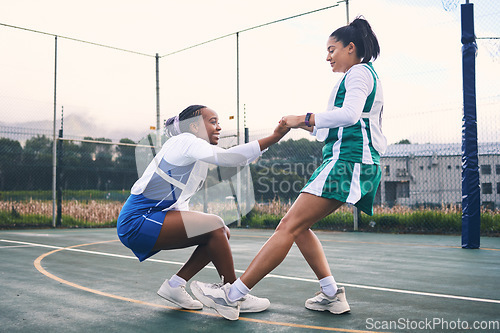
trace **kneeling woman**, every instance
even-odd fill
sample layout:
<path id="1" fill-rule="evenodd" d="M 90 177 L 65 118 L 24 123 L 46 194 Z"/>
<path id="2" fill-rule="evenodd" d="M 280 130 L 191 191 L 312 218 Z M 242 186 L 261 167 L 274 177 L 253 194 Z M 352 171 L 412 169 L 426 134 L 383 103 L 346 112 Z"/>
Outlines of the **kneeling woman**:
<path id="1" fill-rule="evenodd" d="M 266 148 L 280 140 L 290 130 L 280 123 L 271 135 L 260 140 L 233 147 L 227 150 L 217 147 L 220 130 L 217 113 L 210 108 L 200 105 L 192 105 L 166 122 L 166 131 L 170 136 L 143 174 L 132 187 L 131 194 L 122 208 L 117 223 L 117 232 L 122 243 L 133 251 L 137 258 L 142 261 L 162 250 L 178 249 L 197 246 L 190 258 L 178 272 L 164 282 L 158 291 L 160 296 L 183 308 L 190 309 L 201 309 L 203 304 L 193 299 L 185 290 L 186 281 L 190 279 L 209 263 L 213 263 L 218 273 L 226 282 L 233 283 L 236 279 L 232 255 L 229 243 L 229 230 L 220 216 L 187 210 L 188 201 L 200 187 L 207 174 L 206 163 L 222 166 L 243 166 L 250 163 L 259 157 Z M 256 312 L 265 310 L 269 305 L 269 300 L 249 295 L 241 304 L 240 312 Z"/>

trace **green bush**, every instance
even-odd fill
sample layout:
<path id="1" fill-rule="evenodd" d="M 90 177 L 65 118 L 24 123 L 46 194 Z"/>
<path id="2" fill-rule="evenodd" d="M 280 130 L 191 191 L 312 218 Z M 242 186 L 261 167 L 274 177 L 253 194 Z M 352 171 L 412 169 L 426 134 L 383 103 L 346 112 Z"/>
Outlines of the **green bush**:
<path id="1" fill-rule="evenodd" d="M 52 224 L 52 217 L 45 216 L 41 215 L 33 214 L 20 215 L 14 211 L 10 212 L 6 211 L 0 211 L 0 228 L 9 228 L 28 228 L 39 227 L 37 228 L 50 227 Z"/>
<path id="2" fill-rule="evenodd" d="M 363 215 L 361 216 L 360 230 L 367 231 L 401 233 L 422 233 L 459 234 L 461 231 L 461 214 L 454 212 L 444 212 L 429 210 L 416 210 L 409 213 L 392 213 L 374 214 L 373 216 Z"/>
<path id="3" fill-rule="evenodd" d="M 358 222 L 358 230 L 366 232 L 403 233 L 432 234 L 461 234 L 462 217 L 460 212 L 445 212 L 438 210 L 428 210 L 418 210 L 401 213 L 381 213 L 370 216 L 363 214 Z M 353 216 L 351 212 L 347 211 L 340 211 L 326 217 L 315 224 L 312 228 L 318 230 L 353 231 Z M 261 213 L 254 210 L 242 219 L 242 226 L 252 228 L 275 228 L 283 217 L 265 213 Z M 492 212 L 483 212 L 481 215 L 481 235 L 486 236 L 500 236 L 500 214 Z"/>
<path id="4" fill-rule="evenodd" d="M 481 216 L 481 234 L 492 235 L 499 235 L 500 233 L 500 214 L 484 213 Z"/>
<path id="5" fill-rule="evenodd" d="M 254 212 L 256 211 L 251 211 L 250 213 L 242 218 L 242 226 L 249 228 L 272 229 L 276 228 L 282 218 L 283 217 L 269 214 L 261 214 Z"/>

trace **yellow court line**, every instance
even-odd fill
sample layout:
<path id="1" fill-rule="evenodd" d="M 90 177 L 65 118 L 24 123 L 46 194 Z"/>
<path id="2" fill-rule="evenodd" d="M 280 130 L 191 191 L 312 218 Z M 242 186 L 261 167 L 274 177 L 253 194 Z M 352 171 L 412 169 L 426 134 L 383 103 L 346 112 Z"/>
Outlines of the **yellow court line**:
<path id="1" fill-rule="evenodd" d="M 320 239 L 321 242 L 329 242 L 348 243 L 361 244 L 384 245 L 402 246 L 421 247 L 428 247 L 445 248 L 462 249 L 462 247 L 458 246 L 435 245 L 429 244 L 402 243 L 380 242 L 357 241 L 347 240 L 338 240 Z M 254 238 L 268 238 L 271 236 L 247 235 L 239 235 L 231 234 L 231 237 L 240 237 L 245 238 L 243 237 Z M 495 251 L 500 251 L 500 249 L 492 248 L 480 248 L 476 250 Z"/>
<path id="2" fill-rule="evenodd" d="M 204 315 L 217 317 L 221 317 L 217 314 L 201 311 L 189 310 L 163 305 L 147 302 L 108 293 L 86 287 L 80 285 L 63 279 L 49 272 L 42 267 L 41 262 L 44 258 L 54 253 L 72 248 L 112 242 L 116 240 L 112 240 L 110 241 L 105 241 L 83 244 L 76 245 L 53 250 L 41 255 L 34 260 L 34 265 L 37 270 L 46 276 L 54 280 L 72 287 L 83 290 L 88 292 L 107 297 L 120 300 L 138 304 L 154 307 Z M 240 317 L 239 320 L 243 321 L 280 326 L 328 331 L 358 333 L 377 333 L 374 331 L 369 331 L 349 329 L 325 327 L 308 325 L 279 322 L 250 318 Z"/>

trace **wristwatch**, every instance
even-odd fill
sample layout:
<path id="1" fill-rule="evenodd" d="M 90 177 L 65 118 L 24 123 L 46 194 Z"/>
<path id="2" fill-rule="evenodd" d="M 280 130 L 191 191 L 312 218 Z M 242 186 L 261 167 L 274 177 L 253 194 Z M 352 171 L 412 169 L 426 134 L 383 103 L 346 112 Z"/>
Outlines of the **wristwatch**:
<path id="1" fill-rule="evenodd" d="M 312 114 L 313 113 L 307 113 L 305 119 L 305 124 L 308 128 L 309 127 L 311 126 L 309 120 L 310 122 L 310 118 Z"/>

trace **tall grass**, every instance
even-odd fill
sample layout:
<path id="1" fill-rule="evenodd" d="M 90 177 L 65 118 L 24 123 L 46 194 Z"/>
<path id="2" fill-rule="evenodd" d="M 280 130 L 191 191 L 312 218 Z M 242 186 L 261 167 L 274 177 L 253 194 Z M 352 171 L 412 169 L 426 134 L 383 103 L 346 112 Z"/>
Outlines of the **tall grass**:
<path id="1" fill-rule="evenodd" d="M 118 190 L 110 191 L 86 190 L 63 190 L 63 200 L 101 200 L 124 201 L 127 199 L 130 193 L 129 191 L 116 191 Z M 0 201 L 16 201 L 39 200 L 52 200 L 52 191 L 0 191 Z"/>
<path id="2" fill-rule="evenodd" d="M 460 206 L 445 206 L 438 208 L 413 208 L 400 206 L 390 207 L 375 206 L 373 216 L 362 214 L 358 222 L 359 231 L 374 232 L 405 233 L 436 234 L 461 234 L 462 213 Z M 123 201 L 99 200 L 63 200 L 62 205 L 62 227 L 112 227 L 116 226 L 116 220 L 123 205 Z M 0 228 L 35 227 L 50 227 L 52 223 L 52 201 L 34 199 L 23 201 L 5 200 L 0 202 Z M 251 212 L 242 218 L 243 227 L 260 228 L 275 228 L 292 205 L 291 201 L 284 202 L 276 199 L 267 203 L 257 203 Z M 334 213 L 317 222 L 312 228 L 317 229 L 343 231 L 353 231 L 353 216 L 351 207 L 344 205 Z M 481 209 L 481 235 L 500 236 L 500 210 Z M 227 221 L 234 219 L 234 211 L 230 210 L 231 206 L 218 205 L 212 205 L 209 212 L 218 214 Z M 199 205 L 192 210 L 202 211 L 203 207 Z"/>
<path id="3" fill-rule="evenodd" d="M 77 226 L 84 227 L 94 227 L 115 226 L 117 218 L 124 203 L 118 201 L 76 200 L 62 201 L 62 226 L 73 227 Z M 42 226 L 52 226 L 52 201 L 32 200 L 26 201 L 0 201 L 0 227 L 19 227 Z"/>
<path id="4" fill-rule="evenodd" d="M 362 214 L 358 222 L 359 231 L 376 232 L 433 234 L 461 234 L 462 212 L 460 206 L 443 206 L 439 208 L 427 208 L 423 207 L 415 208 L 403 206 L 386 207 L 380 206 L 374 207 L 374 216 Z M 281 202 L 278 198 L 271 202 L 263 204 L 257 204 L 252 212 L 243 220 L 248 227 L 267 228 L 275 228 L 291 206 L 292 202 Z M 344 205 L 334 213 L 317 222 L 312 229 L 344 231 L 352 231 L 354 220 L 351 206 Z M 490 210 L 481 208 L 481 235 L 500 236 L 500 210 Z"/>

